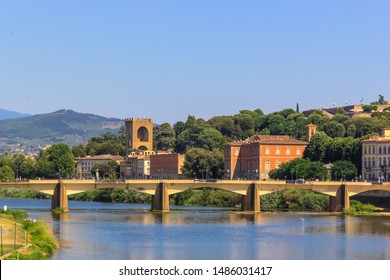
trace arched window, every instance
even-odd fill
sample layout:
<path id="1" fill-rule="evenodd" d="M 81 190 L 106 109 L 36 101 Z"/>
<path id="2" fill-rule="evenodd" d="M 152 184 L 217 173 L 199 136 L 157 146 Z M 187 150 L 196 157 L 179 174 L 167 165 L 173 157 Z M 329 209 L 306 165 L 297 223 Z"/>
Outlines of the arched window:
<path id="1" fill-rule="evenodd" d="M 140 141 L 144 142 L 148 142 L 149 140 L 148 131 L 146 127 L 143 126 L 139 128 L 137 132 L 137 137 Z"/>

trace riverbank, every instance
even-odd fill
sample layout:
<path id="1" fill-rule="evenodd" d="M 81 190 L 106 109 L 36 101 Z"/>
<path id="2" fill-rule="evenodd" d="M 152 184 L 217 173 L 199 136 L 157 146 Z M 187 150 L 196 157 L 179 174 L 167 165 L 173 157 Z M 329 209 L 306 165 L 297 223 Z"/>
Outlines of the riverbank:
<path id="1" fill-rule="evenodd" d="M 58 243 L 46 223 L 42 221 L 38 221 L 27 218 L 27 214 L 22 210 L 16 210 L 12 211 L 8 210 L 6 211 L 2 211 L 0 218 L 0 224 L 2 229 L 1 252 L 0 260 L 41 260 L 50 258 L 58 247 Z"/>

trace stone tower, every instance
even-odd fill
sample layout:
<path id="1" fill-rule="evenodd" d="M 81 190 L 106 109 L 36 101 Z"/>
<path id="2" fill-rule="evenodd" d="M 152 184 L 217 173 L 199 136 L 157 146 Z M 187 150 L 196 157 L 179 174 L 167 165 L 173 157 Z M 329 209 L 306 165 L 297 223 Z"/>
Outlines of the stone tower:
<path id="1" fill-rule="evenodd" d="M 316 132 L 317 126 L 313 124 L 309 124 L 307 125 L 306 126 L 306 142 L 310 142 L 310 141 L 312 137 Z"/>
<path id="2" fill-rule="evenodd" d="M 130 155 L 132 151 L 140 150 L 144 151 L 146 150 L 153 151 L 153 123 L 152 119 L 127 118 L 125 120 L 126 142 L 126 155 Z"/>

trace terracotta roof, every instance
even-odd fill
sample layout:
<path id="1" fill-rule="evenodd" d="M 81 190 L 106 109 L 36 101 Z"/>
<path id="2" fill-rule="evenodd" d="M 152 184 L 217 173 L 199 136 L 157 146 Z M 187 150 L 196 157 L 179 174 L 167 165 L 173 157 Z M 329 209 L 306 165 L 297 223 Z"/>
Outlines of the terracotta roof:
<path id="1" fill-rule="evenodd" d="M 361 141 L 363 142 L 390 142 L 390 137 L 378 136 L 365 140 Z"/>
<path id="2" fill-rule="evenodd" d="M 227 144 L 232 145 L 238 145 L 254 143 L 267 144 L 280 144 L 299 145 L 307 145 L 308 143 L 304 141 L 294 139 L 289 137 L 290 136 L 282 135 L 261 135 L 257 134 L 250 138 L 245 140 L 232 142 Z"/>
<path id="3" fill-rule="evenodd" d="M 102 155 L 90 156 L 74 158 L 77 160 L 110 160 L 108 159 L 117 160 L 124 160 L 124 157 L 115 155 L 111 155 L 105 154 L 106 155 Z"/>

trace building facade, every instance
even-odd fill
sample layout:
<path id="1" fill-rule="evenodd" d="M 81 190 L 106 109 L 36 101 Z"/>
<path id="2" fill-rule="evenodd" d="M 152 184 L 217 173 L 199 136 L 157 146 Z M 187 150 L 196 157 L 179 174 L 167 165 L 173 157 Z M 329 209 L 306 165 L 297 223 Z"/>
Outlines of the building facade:
<path id="1" fill-rule="evenodd" d="M 155 154 L 155 152 L 153 151 L 142 151 L 140 152 L 132 152 L 126 159 L 126 167 L 125 176 L 123 176 L 127 179 L 145 179 L 150 178 L 150 155 Z"/>
<path id="2" fill-rule="evenodd" d="M 118 165 L 123 166 L 124 159 L 122 156 L 102 155 L 99 155 L 95 156 L 91 156 L 81 157 L 75 158 L 76 168 L 76 178 L 83 179 L 90 179 L 95 178 L 96 174 L 95 175 L 95 170 L 93 170 L 93 166 L 97 163 L 103 163 L 108 162 L 112 160 L 116 161 Z"/>
<path id="3" fill-rule="evenodd" d="M 383 128 L 380 136 L 373 137 L 367 140 L 362 141 L 362 175 L 363 180 L 372 181 L 389 181 L 390 177 L 390 128 Z"/>
<path id="4" fill-rule="evenodd" d="M 150 177 L 154 179 L 160 178 L 161 179 L 175 179 L 184 178 L 181 170 L 184 164 L 184 155 L 173 153 L 159 153 L 150 156 Z"/>
<path id="5" fill-rule="evenodd" d="M 224 149 L 224 156 L 225 160 L 224 165 L 225 179 L 269 179 L 268 175 L 271 170 L 276 169 L 283 163 L 302 157 L 307 144 L 307 142 L 293 139 L 288 136 L 270 135 L 256 135 L 250 139 L 225 144 Z"/>

